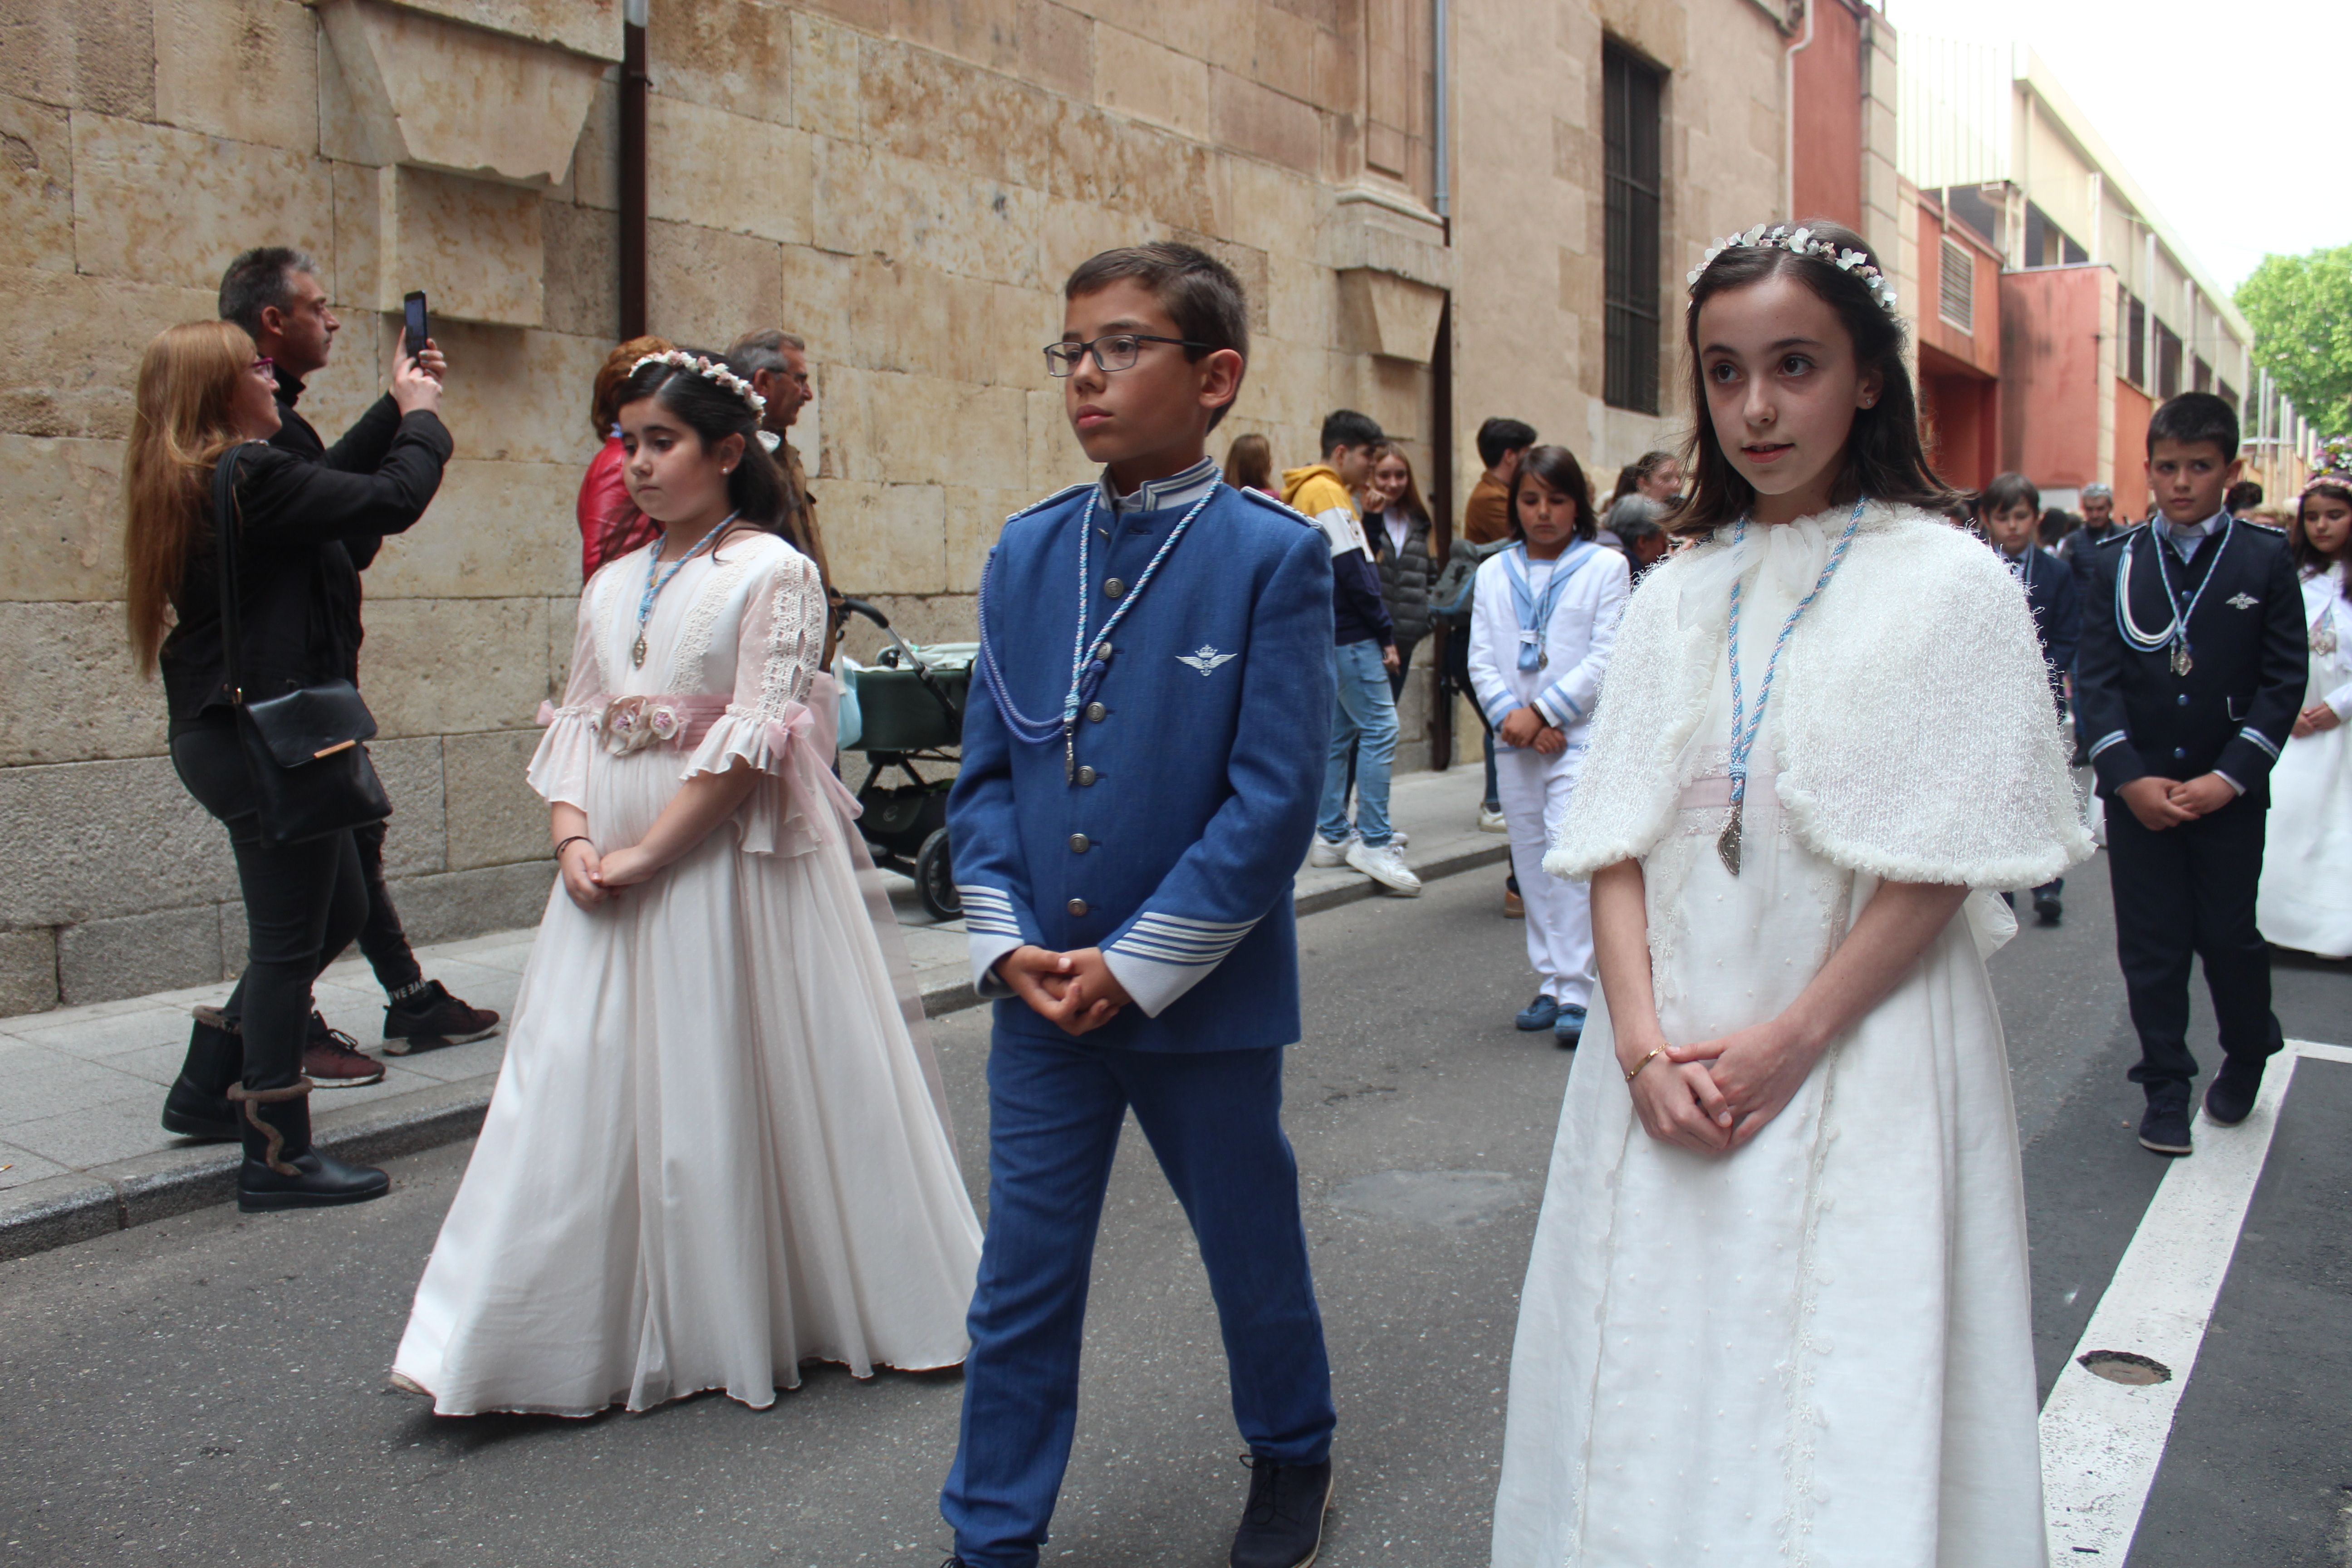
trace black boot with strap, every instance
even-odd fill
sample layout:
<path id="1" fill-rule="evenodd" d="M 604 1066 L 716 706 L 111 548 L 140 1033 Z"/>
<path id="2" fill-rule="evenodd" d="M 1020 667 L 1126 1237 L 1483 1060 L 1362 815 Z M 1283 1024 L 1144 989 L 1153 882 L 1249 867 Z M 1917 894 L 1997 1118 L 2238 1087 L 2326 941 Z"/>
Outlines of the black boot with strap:
<path id="1" fill-rule="evenodd" d="M 389 1176 L 380 1169 L 344 1163 L 312 1148 L 309 1108 L 311 1081 L 304 1077 L 283 1088 L 253 1090 L 241 1083 L 230 1087 L 227 1097 L 241 1109 L 244 1159 L 238 1173 L 238 1208 L 247 1213 L 336 1205 L 365 1201 L 383 1195 L 389 1189 Z"/>

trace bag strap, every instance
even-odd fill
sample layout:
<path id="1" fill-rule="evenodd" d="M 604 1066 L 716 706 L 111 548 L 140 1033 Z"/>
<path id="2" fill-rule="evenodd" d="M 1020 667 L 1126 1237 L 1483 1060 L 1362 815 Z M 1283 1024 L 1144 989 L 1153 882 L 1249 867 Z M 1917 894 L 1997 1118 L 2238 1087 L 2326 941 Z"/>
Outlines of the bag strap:
<path id="1" fill-rule="evenodd" d="M 242 442 L 225 450 L 215 465 L 213 487 L 213 507 L 220 595 L 220 621 L 222 628 L 222 662 L 234 705 L 244 704 L 241 674 L 241 618 L 237 588 L 237 558 L 236 542 L 240 515 L 235 493 L 236 474 Z"/>

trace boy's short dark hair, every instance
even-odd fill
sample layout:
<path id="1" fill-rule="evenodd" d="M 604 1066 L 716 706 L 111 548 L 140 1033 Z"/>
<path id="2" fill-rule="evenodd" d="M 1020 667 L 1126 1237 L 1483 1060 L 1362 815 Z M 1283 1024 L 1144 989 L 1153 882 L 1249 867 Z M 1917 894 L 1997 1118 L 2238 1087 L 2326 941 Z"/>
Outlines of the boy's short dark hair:
<path id="1" fill-rule="evenodd" d="M 1234 272 L 1208 252 L 1174 241 L 1104 250 L 1075 268 L 1064 286 L 1066 301 L 1100 289 L 1119 279 L 1134 279 L 1153 294 L 1184 340 L 1202 346 L 1184 349 L 1187 359 L 1195 362 L 1209 353 L 1230 349 L 1248 360 L 1248 321 L 1245 290 Z M 1233 405 L 1229 403 L 1211 412 L 1208 428 L 1214 429 Z"/>
<path id="2" fill-rule="evenodd" d="M 2230 485 L 2225 495 L 2225 505 L 2230 511 L 2237 512 L 2259 507 L 2263 504 L 2265 493 L 2261 484 L 2250 479 L 2243 479 Z"/>
<path id="3" fill-rule="evenodd" d="M 2225 463 L 2237 458 L 2240 443 L 2240 426 L 2237 414 L 2226 401 L 2210 393 L 2192 392 L 2179 394 L 2159 405 L 2150 418 L 2147 434 L 2147 451 L 2152 456 L 2157 443 L 2165 439 L 2184 446 L 2208 441 L 2219 447 Z"/>
<path id="4" fill-rule="evenodd" d="M 2029 507 L 2038 514 L 2042 510 L 2038 488 L 2021 473 L 2007 472 L 1998 476 L 1976 497 L 1974 506 L 1979 516 L 1987 516 L 2005 512 L 2021 504 Z"/>
<path id="5" fill-rule="evenodd" d="M 1368 416 L 1350 409 L 1339 409 L 1327 416 L 1321 426 L 1320 437 L 1320 453 L 1325 458 L 1340 447 L 1362 447 L 1381 444 L 1387 439 L 1381 426 Z"/>
<path id="6" fill-rule="evenodd" d="M 1519 420 L 1503 417 L 1493 417 L 1486 420 L 1476 433 L 1475 445 L 1483 465 L 1490 469 L 1497 465 L 1509 451 L 1528 449 L 1536 444 L 1538 437 L 1533 427 Z"/>
<path id="7" fill-rule="evenodd" d="M 292 273 L 318 274 L 319 265 L 309 253 L 289 247 L 273 246 L 251 248 L 236 257 L 226 270 L 218 292 L 217 311 L 220 319 L 235 323 L 257 339 L 262 328 L 261 310 L 268 306 L 286 310 L 292 299 L 289 279 Z"/>

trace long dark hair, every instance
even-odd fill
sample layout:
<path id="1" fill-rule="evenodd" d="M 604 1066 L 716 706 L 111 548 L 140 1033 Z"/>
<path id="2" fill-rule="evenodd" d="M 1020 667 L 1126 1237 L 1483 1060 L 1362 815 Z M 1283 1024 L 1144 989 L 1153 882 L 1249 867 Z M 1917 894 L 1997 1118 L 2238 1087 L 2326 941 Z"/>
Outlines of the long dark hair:
<path id="1" fill-rule="evenodd" d="M 1538 445 L 1528 449 L 1521 459 L 1512 483 L 1509 500 L 1509 521 L 1514 537 L 1525 540 L 1517 503 L 1521 487 L 1531 473 L 1552 489 L 1570 498 L 1577 512 L 1570 539 L 1589 542 L 1596 537 L 1599 525 L 1590 482 L 1579 460 L 1568 447 L 1556 445 Z"/>
<path id="2" fill-rule="evenodd" d="M 781 468 L 759 440 L 756 417 L 742 395 L 695 370 L 662 362 L 643 364 L 629 375 L 614 399 L 614 415 L 631 404 L 651 396 L 696 433 L 707 451 L 731 435 L 743 438 L 743 456 L 728 478 L 729 500 L 740 521 L 779 535 L 797 544 L 788 521 L 795 506 Z"/>
<path id="3" fill-rule="evenodd" d="M 1955 503 L 1952 490 L 1932 471 L 1921 438 L 1916 395 L 1904 359 L 1906 334 L 1903 322 L 1883 307 L 1864 280 L 1826 258 L 1764 246 L 1738 246 L 1724 249 L 1692 285 L 1685 322 L 1693 428 L 1685 466 L 1689 489 L 1682 504 L 1666 521 L 1669 532 L 1698 537 L 1734 521 L 1752 507 L 1758 492 L 1727 459 L 1714 427 L 1700 355 L 1699 316 L 1709 298 L 1783 274 L 1796 279 L 1832 309 L 1844 327 L 1863 372 L 1876 371 L 1883 387 L 1873 406 L 1855 409 L 1841 470 L 1831 494 L 1834 505 L 1864 496 L 1943 514 Z M 1818 221 L 1803 225 L 1815 239 L 1863 254 L 1864 264 L 1886 270 L 1860 236 L 1835 223 Z"/>
<path id="4" fill-rule="evenodd" d="M 2309 574 L 2326 570 L 2338 561 L 2352 561 L 2352 542 L 2336 557 L 2328 556 L 2311 542 L 2307 531 L 2307 507 L 2312 497 L 2322 492 L 2352 506 L 2352 476 L 2338 477 L 2330 473 L 2311 482 L 2298 499 L 2290 542 L 2295 564 L 2301 573 Z M 2352 580 L 2346 581 L 2342 590 L 2347 597 L 2352 597 Z"/>

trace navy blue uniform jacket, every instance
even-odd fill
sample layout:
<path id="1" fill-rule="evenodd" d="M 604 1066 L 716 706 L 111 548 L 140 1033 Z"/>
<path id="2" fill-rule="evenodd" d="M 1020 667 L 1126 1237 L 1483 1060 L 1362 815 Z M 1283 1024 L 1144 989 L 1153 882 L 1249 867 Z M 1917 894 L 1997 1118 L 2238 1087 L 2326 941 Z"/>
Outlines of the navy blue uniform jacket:
<path id="1" fill-rule="evenodd" d="M 1004 990 L 991 966 L 1024 942 L 1062 952 L 1097 946 L 1136 1003 L 1087 1039 L 1105 1047 L 1152 1050 L 1218 1050 L 1288 1045 L 1301 1034 L 1292 888 L 1318 814 L 1334 700 L 1332 567 L 1325 537 L 1296 511 L 1260 495 L 1220 487 L 1113 635 L 1108 670 L 1076 728 L 1076 777 L 1066 777 L 1063 741 L 1031 745 L 1010 733 L 985 678 L 972 683 L 948 821 L 978 986 L 998 1001 L 995 1026 L 1007 1033 L 1068 1037 Z M 984 629 L 1013 707 L 1033 719 L 1058 718 L 1069 682 L 1077 611 L 1079 531 L 1095 484 L 1070 489 L 1008 520 L 993 552 L 984 592 Z M 1093 638 L 1129 591 L 1184 512 L 1175 508 L 1116 517 L 1096 505 L 1086 603 Z"/>
<path id="2" fill-rule="evenodd" d="M 2059 689 L 2063 675 L 2074 666 L 2081 626 L 2080 603 L 2073 575 L 2066 564 L 2048 550 L 2028 546 L 2021 573 L 2005 553 L 2001 557 L 2023 584 L 2054 692 Z"/>
<path id="3" fill-rule="evenodd" d="M 2124 784 L 2147 774 L 2183 781 L 2216 771 L 2233 780 L 2256 804 L 2267 804 L 2267 776 L 2287 739 L 2305 694 L 2309 653 L 2298 581 L 2285 536 L 2278 530 L 2242 521 L 2205 540 L 2187 564 L 2169 552 L 2166 563 L 2183 603 L 2213 574 L 2188 628 L 2192 669 L 2185 678 L 2171 673 L 2168 647 L 2144 652 L 2126 643 L 2118 624 L 2118 583 L 2126 584 L 2133 623 L 2150 635 L 2169 625 L 2170 614 L 2152 552 L 2162 545 L 2147 525 L 2110 535 L 2099 544 L 2075 681 L 2077 732 L 2087 735 L 2099 793 L 2110 796 Z"/>

